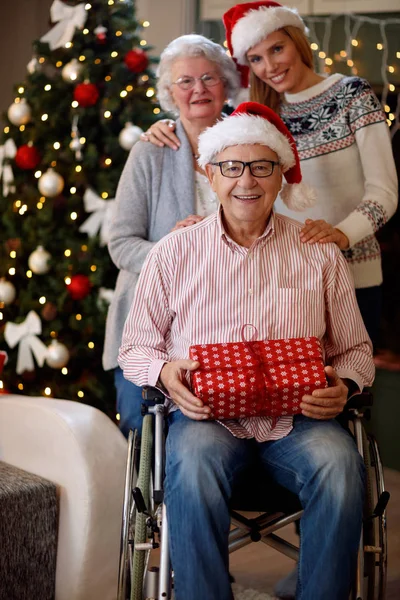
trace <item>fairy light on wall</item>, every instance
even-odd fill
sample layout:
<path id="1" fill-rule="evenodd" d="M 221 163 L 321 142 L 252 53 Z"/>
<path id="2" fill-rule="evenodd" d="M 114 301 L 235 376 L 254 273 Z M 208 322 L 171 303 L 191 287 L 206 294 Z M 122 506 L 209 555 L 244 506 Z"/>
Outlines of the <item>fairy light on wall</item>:
<path id="1" fill-rule="evenodd" d="M 396 92 L 396 82 L 392 80 L 398 73 L 397 65 L 393 64 L 393 56 L 400 59 L 400 51 L 396 48 L 389 48 L 392 39 L 388 37 L 389 29 L 400 25 L 400 18 L 391 17 L 385 18 L 377 18 L 363 15 L 345 14 L 336 14 L 327 16 L 308 16 L 304 17 L 310 32 L 310 39 L 312 51 L 317 52 L 317 70 L 322 73 L 327 71 L 333 63 L 332 56 L 336 62 L 344 62 L 350 69 L 353 75 L 358 74 L 357 61 L 353 56 L 353 50 L 363 48 L 363 41 L 358 34 L 361 27 L 367 25 L 377 29 L 375 46 L 380 64 L 380 77 L 382 86 L 381 103 L 386 113 L 392 115 L 387 120 L 393 137 L 400 127 L 400 92 L 397 96 L 395 109 L 389 106 L 387 94 Z M 343 29 L 345 37 L 344 47 L 331 56 L 331 43 L 335 43 L 335 37 L 332 33 L 333 24 L 336 19 L 341 19 L 345 22 Z"/>

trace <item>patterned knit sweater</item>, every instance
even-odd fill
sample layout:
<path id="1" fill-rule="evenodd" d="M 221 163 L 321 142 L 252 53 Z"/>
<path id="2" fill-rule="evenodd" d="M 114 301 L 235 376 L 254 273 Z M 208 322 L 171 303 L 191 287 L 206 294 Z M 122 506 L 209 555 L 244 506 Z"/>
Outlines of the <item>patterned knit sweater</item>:
<path id="1" fill-rule="evenodd" d="M 374 233 L 383 226 L 396 210 L 398 194 L 396 173 L 386 119 L 379 102 L 368 83 L 363 79 L 335 74 L 307 90 L 294 94 L 286 94 L 280 113 L 282 118 L 294 137 L 299 153 L 304 181 L 312 185 L 317 193 L 317 202 L 314 207 L 301 213 L 290 211 L 278 197 L 275 211 L 302 221 L 308 218 L 325 220 L 345 233 L 350 242 L 350 248 L 344 252 L 353 274 L 357 289 L 378 285 L 382 282 L 380 249 Z"/>

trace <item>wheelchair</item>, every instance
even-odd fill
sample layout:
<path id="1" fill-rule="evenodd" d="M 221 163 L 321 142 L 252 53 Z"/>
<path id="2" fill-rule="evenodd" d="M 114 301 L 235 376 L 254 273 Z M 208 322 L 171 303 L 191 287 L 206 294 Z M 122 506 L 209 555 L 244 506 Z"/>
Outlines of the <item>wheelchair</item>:
<path id="1" fill-rule="evenodd" d="M 167 516 L 163 498 L 164 441 L 165 429 L 164 397 L 158 389 L 144 388 L 143 397 L 156 403 L 151 407 L 143 405 L 142 412 L 144 416 L 141 441 L 136 432 L 130 431 L 128 441 L 128 452 L 122 521 L 117 600 L 170 600 L 173 596 L 173 573 L 170 565 Z M 349 400 L 342 423 L 351 433 L 364 460 L 367 477 L 363 524 L 358 555 L 357 571 L 350 598 L 354 600 L 385 600 L 387 568 L 387 540 L 386 507 L 390 496 L 384 487 L 383 470 L 377 443 L 373 436 L 365 431 L 363 420 L 368 419 L 373 395 L 365 392 Z M 278 535 L 279 530 L 289 524 L 299 522 L 303 512 L 298 497 L 268 479 L 268 488 L 249 472 L 245 485 L 239 485 L 232 498 L 231 507 L 231 529 L 229 537 L 229 553 L 233 552 L 253 542 L 263 542 L 297 562 L 299 555 L 299 548 Z M 254 518 L 249 518 L 248 513 L 258 513 Z"/>

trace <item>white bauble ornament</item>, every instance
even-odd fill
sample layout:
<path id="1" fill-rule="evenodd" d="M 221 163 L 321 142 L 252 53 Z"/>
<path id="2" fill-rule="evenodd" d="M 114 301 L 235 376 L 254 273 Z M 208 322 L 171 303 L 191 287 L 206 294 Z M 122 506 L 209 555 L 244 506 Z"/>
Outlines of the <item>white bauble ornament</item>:
<path id="1" fill-rule="evenodd" d="M 69 82 L 75 82 L 79 77 L 82 71 L 83 66 L 79 63 L 77 59 L 73 59 L 63 67 L 61 73 L 64 81 Z"/>
<path id="2" fill-rule="evenodd" d="M 18 103 L 15 102 L 11 104 L 7 112 L 8 118 L 13 125 L 19 126 L 27 124 L 31 118 L 31 109 L 29 105 L 25 99 L 21 99 Z"/>
<path id="3" fill-rule="evenodd" d="M 48 169 L 40 178 L 38 182 L 38 188 L 41 194 L 46 197 L 54 197 L 61 193 L 64 187 L 64 180 L 62 176 L 58 173 L 52 169 Z"/>
<path id="4" fill-rule="evenodd" d="M 51 368 L 58 369 L 62 368 L 66 366 L 70 358 L 70 354 L 66 346 L 56 340 L 52 340 L 51 344 L 47 347 L 46 362 Z"/>
<path id="5" fill-rule="evenodd" d="M 0 302 L 4 303 L 5 305 L 10 304 L 14 301 L 16 294 L 16 290 L 14 286 L 11 282 L 6 280 L 5 278 L 0 278 Z"/>
<path id="6" fill-rule="evenodd" d="M 32 58 L 27 65 L 27 69 L 30 74 L 32 74 L 37 71 L 39 67 L 39 63 L 36 57 L 32 57 Z"/>
<path id="7" fill-rule="evenodd" d="M 44 274 L 48 272 L 50 267 L 49 268 L 48 262 L 51 257 L 50 253 L 45 250 L 42 246 L 38 246 L 35 251 L 31 253 L 28 259 L 28 265 L 32 272 L 38 275 Z"/>
<path id="8" fill-rule="evenodd" d="M 127 122 L 124 127 L 121 131 L 119 135 L 119 143 L 122 148 L 129 151 L 138 140 L 139 142 L 140 136 L 144 131 L 140 127 L 136 126 L 129 122 Z"/>

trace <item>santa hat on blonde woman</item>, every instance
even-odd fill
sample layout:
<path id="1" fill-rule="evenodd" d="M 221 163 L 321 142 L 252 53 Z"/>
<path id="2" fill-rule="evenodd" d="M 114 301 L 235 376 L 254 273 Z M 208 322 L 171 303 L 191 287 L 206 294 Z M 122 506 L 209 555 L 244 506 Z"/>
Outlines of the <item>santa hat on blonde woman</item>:
<path id="1" fill-rule="evenodd" d="M 231 146 L 250 144 L 259 144 L 267 146 L 277 154 L 286 182 L 283 187 L 280 194 L 283 201 L 291 210 L 301 211 L 314 205 L 316 199 L 314 190 L 302 181 L 300 162 L 295 142 L 291 134 L 279 116 L 269 108 L 256 102 L 244 102 L 238 106 L 232 114 L 205 130 L 199 137 L 199 155 L 198 164 L 204 169 L 208 163 L 214 162 L 216 156 L 225 149 Z"/>
<path id="2" fill-rule="evenodd" d="M 229 9 L 223 16 L 223 21 L 225 28 L 228 48 L 233 58 L 237 61 L 238 65 L 247 66 L 248 62 L 246 56 L 248 50 L 265 39 L 269 34 L 286 26 L 293 26 L 298 28 L 302 31 L 307 34 L 308 30 L 296 9 L 283 6 L 273 1 L 258 1 L 253 2 L 238 4 Z M 242 77 L 242 83 L 245 71 L 239 67 Z"/>

